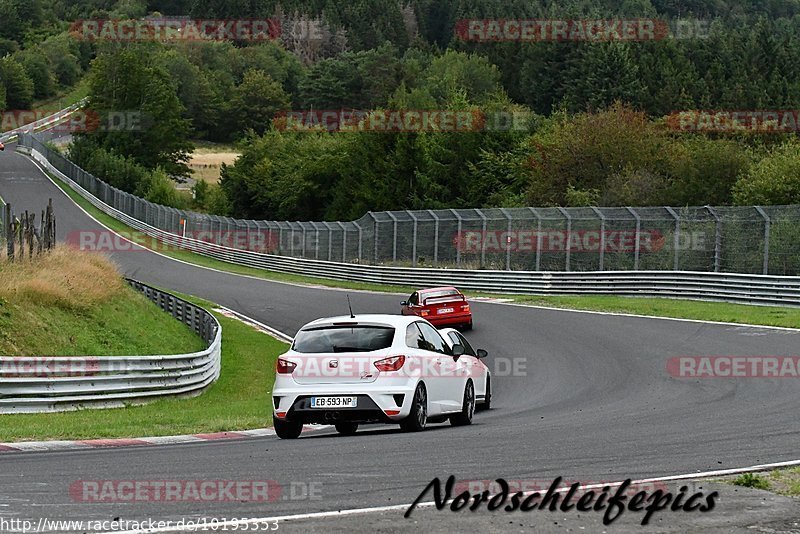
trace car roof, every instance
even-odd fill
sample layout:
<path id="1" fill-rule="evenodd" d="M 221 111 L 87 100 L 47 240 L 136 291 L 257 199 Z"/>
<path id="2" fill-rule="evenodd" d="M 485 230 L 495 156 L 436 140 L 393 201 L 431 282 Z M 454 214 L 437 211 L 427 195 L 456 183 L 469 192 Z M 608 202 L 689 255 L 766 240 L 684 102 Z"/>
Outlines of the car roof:
<path id="1" fill-rule="evenodd" d="M 330 325 L 337 323 L 368 325 L 382 325 L 391 326 L 397 328 L 405 328 L 408 324 L 422 320 L 419 316 L 408 316 L 388 314 L 356 314 L 354 318 L 348 315 L 323 318 L 317 319 L 305 325 L 303 328 Z"/>
<path id="2" fill-rule="evenodd" d="M 447 327 L 449 328 L 444 328 L 438 329 L 441 333 L 446 334 L 450 333 L 451 332 L 455 332 L 460 334 L 460 332 L 455 328 L 451 328 Z"/>

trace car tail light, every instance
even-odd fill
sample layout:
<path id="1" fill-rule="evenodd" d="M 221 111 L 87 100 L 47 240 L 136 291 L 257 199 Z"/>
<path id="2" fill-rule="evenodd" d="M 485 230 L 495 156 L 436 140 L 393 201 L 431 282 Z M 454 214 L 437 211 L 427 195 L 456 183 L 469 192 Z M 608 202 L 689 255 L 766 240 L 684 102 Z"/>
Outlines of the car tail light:
<path id="1" fill-rule="evenodd" d="M 380 371 L 396 371 L 400 369 L 404 365 L 405 361 L 405 356 L 401 355 L 399 356 L 395 356 L 380 360 L 374 363 L 374 366 Z"/>
<path id="2" fill-rule="evenodd" d="M 427 310 L 420 310 L 419 315 L 419 316 L 424 317 L 428 316 L 429 315 L 429 311 Z"/>
<path id="3" fill-rule="evenodd" d="M 465 305 L 461 305 L 461 310 L 467 312 L 465 311 L 470 311 L 470 305 L 468 304 L 463 304 Z"/>
<path id="4" fill-rule="evenodd" d="M 276 365 L 276 370 L 278 374 L 291 374 L 297 366 L 297 364 L 287 360 L 279 358 Z"/>

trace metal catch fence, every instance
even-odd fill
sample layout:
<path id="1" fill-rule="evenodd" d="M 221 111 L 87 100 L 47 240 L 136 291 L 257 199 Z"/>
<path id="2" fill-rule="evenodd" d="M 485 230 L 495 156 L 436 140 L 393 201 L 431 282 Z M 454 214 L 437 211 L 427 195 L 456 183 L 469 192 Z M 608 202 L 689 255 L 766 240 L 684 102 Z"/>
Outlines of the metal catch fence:
<path id="1" fill-rule="evenodd" d="M 465 209 L 371 212 L 356 221 L 310 222 L 247 220 L 203 214 L 154 204 L 118 189 L 89 174 L 31 134 L 21 134 L 21 145 L 37 150 L 53 166 L 103 202 L 138 221 L 166 232 L 234 249 L 298 258 L 368 265 L 522 271 L 693 271 L 788 275 L 800 273 L 800 206 L 701 207 L 519 208 Z"/>

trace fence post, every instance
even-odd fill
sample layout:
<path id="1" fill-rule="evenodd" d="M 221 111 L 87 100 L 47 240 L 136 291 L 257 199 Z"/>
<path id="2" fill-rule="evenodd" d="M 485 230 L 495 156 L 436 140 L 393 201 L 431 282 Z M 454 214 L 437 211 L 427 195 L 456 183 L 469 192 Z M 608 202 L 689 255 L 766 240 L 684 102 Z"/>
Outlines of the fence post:
<path id="1" fill-rule="evenodd" d="M 305 258 L 306 256 L 306 227 L 300 222 L 297 223 L 301 226 L 302 234 L 302 244 L 301 257 Z"/>
<path id="2" fill-rule="evenodd" d="M 347 234 L 345 225 L 341 222 L 336 222 L 340 227 L 342 231 L 342 263 L 346 263 L 346 252 L 347 238 Z"/>
<path id="3" fill-rule="evenodd" d="M 328 232 L 328 261 L 332 261 L 332 229 L 330 225 L 331 224 L 326 221 L 322 223 L 326 228 Z"/>
<path id="4" fill-rule="evenodd" d="M 604 266 L 605 243 L 606 237 L 605 232 L 606 218 L 604 214 L 596 207 L 592 206 L 591 208 L 601 220 L 600 239 L 599 269 L 599 271 L 604 271 Z M 638 232 L 637 234 L 637 240 L 638 238 Z"/>
<path id="5" fill-rule="evenodd" d="M 541 270 L 541 264 L 542 234 L 542 221 L 540 216 L 535 208 L 531 207 L 529 209 L 533 214 L 536 218 L 537 222 L 536 245 L 536 260 L 535 269 L 537 272 Z"/>
<path id="6" fill-rule="evenodd" d="M 511 254 L 511 248 L 510 244 L 512 228 L 512 217 L 508 212 L 506 208 L 500 208 L 500 210 L 507 219 L 507 236 L 505 246 L 506 244 L 506 270 L 511 270 L 510 264 Z"/>
<path id="7" fill-rule="evenodd" d="M 485 269 L 485 255 L 487 227 L 487 218 L 480 209 L 475 209 L 476 213 L 481 217 L 482 221 L 482 237 L 480 265 L 480 269 Z"/>
<path id="8" fill-rule="evenodd" d="M 395 264 L 397 260 L 397 247 L 398 225 L 398 220 L 394 214 L 390 211 L 387 212 L 387 214 L 393 222 L 393 245 L 392 260 Z"/>
<path id="9" fill-rule="evenodd" d="M 457 229 L 457 242 L 459 244 L 456 248 L 456 265 L 460 267 L 461 263 L 461 248 L 460 244 L 462 237 L 462 219 L 455 209 L 448 210 L 455 216 L 458 222 Z"/>
<path id="10" fill-rule="evenodd" d="M 641 219 L 637 212 L 631 207 L 626 208 L 629 212 L 635 219 L 636 223 L 635 236 L 634 267 L 634 270 L 639 270 L 640 250 Z"/>
<path id="11" fill-rule="evenodd" d="M 359 264 L 362 263 L 362 256 L 363 234 L 363 230 L 360 224 L 359 225 L 357 221 L 353 221 L 358 231 L 358 252 L 357 250 Z"/>
<path id="12" fill-rule="evenodd" d="M 572 218 L 566 209 L 562 207 L 558 207 L 559 211 L 564 215 L 567 221 L 566 246 L 565 253 L 566 251 L 565 266 L 565 272 L 570 272 L 571 246 L 572 219 Z"/>
<path id="13" fill-rule="evenodd" d="M 711 213 L 715 220 L 715 237 L 714 268 L 714 272 L 719 272 L 721 265 L 721 246 L 722 242 L 721 229 L 721 220 L 715 209 L 710 206 L 705 206 L 706 210 Z"/>
<path id="14" fill-rule="evenodd" d="M 680 216 L 675 212 L 673 208 L 667 206 L 665 208 L 671 216 L 672 215 L 675 221 L 674 246 L 674 261 L 673 270 L 678 272 L 679 268 L 680 239 L 681 231 L 681 223 Z"/>
<path id="15" fill-rule="evenodd" d="M 379 226 L 377 218 L 371 211 L 367 214 L 374 220 L 374 249 L 373 264 L 377 264 L 378 262 L 379 230 Z"/>
<path id="16" fill-rule="evenodd" d="M 759 206 L 755 206 L 755 208 L 764 219 L 764 245 L 763 268 L 763 274 L 765 275 L 769 274 L 769 262 L 770 240 L 771 221 L 767 213 Z"/>
<path id="17" fill-rule="evenodd" d="M 14 236 L 12 227 L 13 223 L 13 219 L 12 204 L 5 204 L 5 215 L 4 220 L 5 226 L 4 230 L 7 242 L 7 255 L 9 260 L 14 261 Z"/>
<path id="18" fill-rule="evenodd" d="M 430 215 L 434 218 L 434 267 L 438 266 L 439 239 L 440 219 L 438 215 L 432 210 L 427 210 Z"/>
<path id="19" fill-rule="evenodd" d="M 315 252 L 315 259 L 319 259 L 320 240 L 319 239 L 319 227 L 318 227 L 316 222 L 312 222 L 312 226 L 314 227 L 315 234 L 315 242 L 314 246 Z"/>
<path id="20" fill-rule="evenodd" d="M 295 256 L 294 248 L 295 236 L 295 231 L 294 227 L 291 222 L 287 221 L 286 220 L 286 224 L 289 226 L 290 234 L 290 248 L 289 252 L 291 257 Z"/>
<path id="21" fill-rule="evenodd" d="M 411 217 L 413 221 L 412 240 L 412 267 L 417 267 L 417 247 L 418 225 L 418 220 L 412 211 L 406 209 L 406 213 Z"/>

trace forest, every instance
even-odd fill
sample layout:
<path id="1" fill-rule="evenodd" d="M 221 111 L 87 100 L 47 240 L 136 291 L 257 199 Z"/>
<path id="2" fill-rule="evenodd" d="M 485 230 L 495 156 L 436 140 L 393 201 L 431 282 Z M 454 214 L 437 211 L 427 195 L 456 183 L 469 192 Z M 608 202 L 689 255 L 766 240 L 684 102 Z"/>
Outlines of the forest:
<path id="1" fill-rule="evenodd" d="M 74 161 L 115 186 L 161 203 L 246 218 L 305 220 L 355 219 L 370 210 L 534 206 L 560 206 L 800 204 L 800 148 L 795 128 L 687 129 L 676 127 L 675 114 L 694 111 L 800 110 L 800 2 L 792 0 L 752 1 L 604 0 L 547 1 L 433 0 L 335 2 L 324 0 L 188 0 L 166 1 L 122 0 L 0 0 L 0 109 L 22 110 L 84 84 L 95 113 L 137 109 L 147 119 L 143 128 L 127 131 L 94 130 L 76 135 L 69 154 Z M 70 29 L 79 19 L 141 19 L 147 17 L 207 19 L 275 19 L 283 33 L 271 41 L 104 42 L 78 38 Z M 464 20 L 653 20 L 673 32 L 658 39 L 547 42 L 481 41 L 463 38 Z M 468 130 L 334 131 L 324 128 L 291 129 L 281 120 L 290 112 L 358 110 L 364 117 L 385 110 L 468 112 L 481 117 L 504 115 L 525 117 L 511 128 L 477 128 Z M 186 162 L 197 141 L 234 144 L 243 156 L 223 169 L 220 185 L 202 185 L 190 200 L 176 194 L 173 181 L 189 174 Z M 315 28 L 314 38 L 292 35 L 295 27 Z"/>

